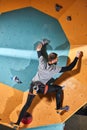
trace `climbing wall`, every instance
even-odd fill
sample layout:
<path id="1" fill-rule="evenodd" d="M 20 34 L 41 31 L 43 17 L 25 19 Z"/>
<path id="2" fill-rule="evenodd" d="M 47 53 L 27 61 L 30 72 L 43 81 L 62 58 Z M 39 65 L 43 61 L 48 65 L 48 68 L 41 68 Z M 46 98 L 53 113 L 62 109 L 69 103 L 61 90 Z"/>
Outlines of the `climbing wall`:
<path id="1" fill-rule="evenodd" d="M 75 56 L 77 51 L 79 50 L 83 51 L 83 55 L 79 62 L 79 63 L 72 72 L 68 72 L 60 76 L 60 77 L 57 81 L 58 84 L 66 86 L 64 90 L 64 100 L 63 105 L 67 105 L 66 104 L 70 106 L 70 110 L 62 115 L 57 115 L 54 109 L 55 107 L 55 98 L 53 99 L 48 100 L 48 98 L 47 97 L 43 97 L 37 96 L 37 97 L 34 101 L 29 111 L 30 112 L 32 113 L 33 119 L 32 123 L 27 126 L 27 127 L 32 128 L 31 127 L 43 126 L 51 124 L 56 124 L 65 122 L 68 118 L 72 116 L 77 110 L 87 103 L 87 93 L 86 95 L 87 89 L 87 84 L 86 80 L 87 74 L 87 46 L 87 19 L 86 15 L 87 9 L 87 1 L 85 0 L 70 0 L 67 2 L 64 0 L 51 0 L 53 1 L 47 0 L 44 1 L 40 0 L 39 1 L 35 0 L 31 1 L 27 0 L 22 0 L 20 3 L 20 0 L 13 0 L 15 1 L 8 0 L 8 2 L 5 0 L 0 0 L 0 11 L 1 15 L 4 13 L 9 11 L 16 10 L 27 7 L 32 7 L 52 17 L 57 19 L 60 23 L 65 34 L 70 44 L 70 48 L 68 56 L 70 58 L 68 62 L 72 61 Z M 0 88 L 0 102 L 2 107 L 0 107 L 0 122 L 1 124 L 5 123 L 8 124 L 10 120 L 11 121 L 16 121 L 19 114 L 19 112 L 22 106 L 26 100 L 27 94 L 27 92 L 23 92 L 17 89 L 11 87 L 10 85 L 4 84 L 1 81 Z M 60 11 L 56 11 L 55 4 L 58 4 L 62 6 L 61 10 Z M 71 19 L 69 20 L 67 19 L 68 15 Z M 21 123 L 21 127 L 26 127 L 22 124 Z M 37 106 L 36 102 L 38 102 Z M 26 64 L 28 64 L 27 61 Z M 11 106 L 13 107 L 8 107 Z"/>

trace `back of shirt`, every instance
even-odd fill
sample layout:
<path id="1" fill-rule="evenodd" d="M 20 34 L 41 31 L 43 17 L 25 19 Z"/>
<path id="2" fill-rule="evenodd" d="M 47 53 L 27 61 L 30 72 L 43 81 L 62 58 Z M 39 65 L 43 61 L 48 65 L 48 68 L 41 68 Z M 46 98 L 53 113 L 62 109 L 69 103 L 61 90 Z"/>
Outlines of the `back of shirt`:
<path id="1" fill-rule="evenodd" d="M 50 65 L 48 63 L 43 56 L 40 56 L 39 59 L 39 63 L 38 70 L 36 74 L 32 80 L 33 82 L 38 81 L 39 81 L 44 84 L 46 84 L 53 76 L 61 71 L 61 67 L 58 66 L 54 64 Z"/>

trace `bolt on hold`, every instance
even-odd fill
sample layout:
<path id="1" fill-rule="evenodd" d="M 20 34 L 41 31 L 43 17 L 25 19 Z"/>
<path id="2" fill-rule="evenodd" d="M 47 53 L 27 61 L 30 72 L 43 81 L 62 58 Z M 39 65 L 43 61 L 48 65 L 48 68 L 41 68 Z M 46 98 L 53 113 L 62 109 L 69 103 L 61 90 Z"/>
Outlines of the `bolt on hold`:
<path id="1" fill-rule="evenodd" d="M 70 16 L 68 16 L 66 17 L 67 21 L 71 21 L 72 19 L 72 17 Z"/>
<path id="2" fill-rule="evenodd" d="M 22 83 L 22 81 L 16 76 L 10 78 L 17 83 Z"/>
<path id="3" fill-rule="evenodd" d="M 55 7 L 56 11 L 60 11 L 63 7 L 61 5 L 57 4 L 55 4 Z"/>

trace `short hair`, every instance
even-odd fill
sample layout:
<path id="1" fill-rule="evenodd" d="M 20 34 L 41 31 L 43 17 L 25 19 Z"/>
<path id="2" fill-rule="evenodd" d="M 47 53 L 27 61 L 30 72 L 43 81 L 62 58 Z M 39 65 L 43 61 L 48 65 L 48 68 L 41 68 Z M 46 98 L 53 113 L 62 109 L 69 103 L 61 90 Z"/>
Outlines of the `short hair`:
<path id="1" fill-rule="evenodd" d="M 56 59 L 58 55 L 55 53 L 50 53 L 48 56 L 48 61 L 51 61 L 55 59 L 55 57 Z"/>

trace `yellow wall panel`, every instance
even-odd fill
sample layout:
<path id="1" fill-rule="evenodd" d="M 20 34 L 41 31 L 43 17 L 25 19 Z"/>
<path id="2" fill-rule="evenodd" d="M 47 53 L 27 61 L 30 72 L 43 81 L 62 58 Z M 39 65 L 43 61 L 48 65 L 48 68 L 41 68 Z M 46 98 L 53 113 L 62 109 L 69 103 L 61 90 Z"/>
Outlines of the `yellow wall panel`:
<path id="1" fill-rule="evenodd" d="M 0 84 L 0 118 L 1 120 L 0 121 L 6 123 L 4 122 L 10 123 L 8 122 L 12 121 L 10 117 L 11 113 L 14 111 L 15 107 L 19 106 L 21 104 L 23 95 L 23 92 L 17 90 L 12 88 L 12 87 L 7 86 L 9 85 L 5 85 L 1 83 Z M 14 114 L 14 119 L 12 120 L 15 120 L 15 115 L 16 117 L 18 116 Z"/>
<path id="2" fill-rule="evenodd" d="M 70 39 L 71 44 L 72 46 L 72 44 L 76 46 L 77 45 L 81 45 L 81 46 L 85 44 L 86 46 L 87 44 L 87 16 L 86 11 L 87 13 L 87 6 L 86 8 L 87 4 L 87 0 L 76 0 L 76 2 L 72 5 L 70 7 L 60 18 L 59 20 L 62 25 L 63 29 L 65 30 L 66 36 L 67 34 L 69 41 Z M 67 21 L 66 18 L 67 16 L 71 16 L 72 18 L 72 20 L 71 21 Z"/>
<path id="3" fill-rule="evenodd" d="M 27 7 L 31 6 L 51 16 L 57 18 L 60 22 L 64 30 L 66 35 L 68 38 L 70 42 L 70 52 L 69 54 L 71 62 L 77 51 L 78 50 L 79 50 L 83 51 L 83 55 L 82 60 L 80 66 L 81 64 L 80 70 L 75 72 L 74 71 L 66 74 L 67 75 L 63 76 L 61 81 L 60 82 L 58 81 L 61 85 L 65 85 L 66 87 L 64 91 L 64 105 L 68 104 L 70 107 L 70 111 L 61 116 L 57 116 L 54 109 L 54 105 L 55 101 L 53 101 L 50 103 L 46 101 L 46 98 L 43 98 L 40 102 L 40 98 L 38 96 L 36 100 L 38 101 L 39 99 L 40 103 L 35 108 L 32 113 L 34 118 L 33 123 L 32 121 L 31 127 L 34 126 L 44 125 L 42 124 L 45 123 L 45 125 L 49 124 L 49 121 L 51 123 L 55 122 L 53 123 L 61 122 L 62 119 L 62 123 L 63 122 L 76 112 L 76 111 L 86 103 L 87 103 L 87 79 L 87 13 L 86 15 L 87 9 L 87 0 L 68 0 L 70 1 L 62 0 L 38 0 L 0 0 L 0 12 L 4 12 L 17 9 L 20 8 Z M 38 112 L 39 108 L 44 107 L 44 104 L 48 110 L 49 119 L 45 119 L 44 122 L 41 122 L 42 118 L 40 113 L 38 116 Z M 57 3 L 63 6 L 63 7 L 58 13 L 55 9 L 55 4 Z M 67 21 L 67 16 L 71 16 L 72 20 L 71 21 Z M 47 113 L 46 108 L 45 110 L 44 108 L 43 115 L 46 115 Z M 3 113 L 5 107 L 6 106 L 0 108 Z M 13 96 L 13 89 L 8 91 L 12 91 L 11 93 Z M 52 118 L 54 113 L 55 119 L 54 117 L 51 121 L 51 116 Z M 7 95 L 7 98 L 10 98 L 11 95 Z M 13 114 L 11 114 L 12 119 L 14 120 L 12 115 L 14 115 L 14 111 Z M 21 98 L 20 103 L 21 103 L 22 98 L 22 94 L 20 97 Z M 2 103 L 2 99 L 0 99 L 1 104 Z M 2 89 L 2 83 L 0 86 Z M 23 98 L 26 98 L 26 94 L 25 92 L 25 97 Z M 14 96 L 15 94 L 17 92 L 14 92 Z M 24 103 L 26 101 L 23 101 L 23 105 Z M 50 105 L 51 107 L 53 109 L 50 109 Z M 67 79 L 64 77 L 68 77 Z M 7 115 L 9 112 L 8 110 Z M 1 115 L 3 114 L 0 115 L 3 117 L 5 117 Z M 12 112 L 11 109 L 10 112 Z M 6 90 L 7 92 L 7 87 Z M 41 112 L 40 110 L 39 113 Z M 39 121 L 38 119 L 39 116 Z"/>
<path id="4" fill-rule="evenodd" d="M 30 6 L 30 0 L 0 0 L 0 13 L 7 12 L 12 10 L 16 10 L 17 9 L 26 7 Z"/>
<path id="5" fill-rule="evenodd" d="M 46 1 L 38 0 L 40 1 L 36 0 L 32 0 L 31 2 L 31 6 L 37 9 L 38 9 L 43 12 L 53 17 L 58 18 L 64 13 L 65 13 L 66 9 L 67 11 L 69 7 L 73 4 L 75 0 L 69 0 L 67 3 L 66 0 L 61 0 L 63 1 L 59 0 L 44 0 Z M 58 12 L 57 10 L 56 12 L 55 5 L 58 4 L 62 6 L 63 8 Z"/>

